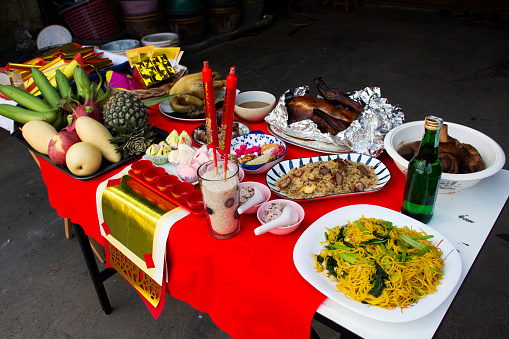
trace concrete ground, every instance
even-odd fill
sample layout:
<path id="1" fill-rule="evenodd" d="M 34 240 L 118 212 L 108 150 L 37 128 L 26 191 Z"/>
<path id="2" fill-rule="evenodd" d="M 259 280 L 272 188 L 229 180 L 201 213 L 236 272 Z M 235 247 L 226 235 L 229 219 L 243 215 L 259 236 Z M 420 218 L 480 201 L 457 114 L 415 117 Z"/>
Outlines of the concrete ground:
<path id="1" fill-rule="evenodd" d="M 408 121 L 421 120 L 428 114 L 438 115 L 449 121 L 472 127 L 492 137 L 508 152 L 509 146 L 507 113 L 509 108 L 509 32 L 492 29 L 501 26 L 482 22 L 469 26 L 461 24 L 466 20 L 452 15 L 443 17 L 434 12 L 362 7 L 346 15 L 340 8 L 334 12 L 317 10 L 312 0 L 303 5 L 291 9 L 290 14 L 277 18 L 271 27 L 184 57 L 181 63 L 194 72 L 200 71 L 203 60 L 209 60 L 214 69 L 226 74 L 230 66 L 236 66 L 239 78 L 238 88 L 242 90 L 265 90 L 279 95 L 289 88 L 306 84 L 312 86 L 313 78 L 321 76 L 329 86 L 351 91 L 370 86 L 380 87 L 383 96 L 402 107 Z M 28 152 L 10 137 L 6 130 L 0 130 L 0 207 L 0 337 L 28 338 L 229 338 L 228 334 L 219 329 L 207 315 L 168 295 L 164 311 L 158 321 L 154 320 L 137 294 L 128 283 L 116 274 L 105 283 L 113 309 L 111 315 L 105 315 L 100 307 L 76 237 L 68 240 L 64 237 L 63 221 L 49 204 L 46 189 L 37 166 Z M 505 207 L 436 334 L 436 338 L 489 338 L 504 337 L 509 331 L 508 313 L 509 297 L 506 280 L 509 276 L 509 230 L 509 210 Z M 339 334 L 314 320 L 313 325 L 321 338 L 340 338 Z"/>

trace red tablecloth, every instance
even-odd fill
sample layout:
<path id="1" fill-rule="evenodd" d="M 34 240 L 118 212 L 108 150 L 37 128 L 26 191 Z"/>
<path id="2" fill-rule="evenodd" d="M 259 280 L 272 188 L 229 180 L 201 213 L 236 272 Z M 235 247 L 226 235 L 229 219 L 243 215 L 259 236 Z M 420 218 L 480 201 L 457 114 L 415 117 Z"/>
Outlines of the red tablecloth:
<path id="1" fill-rule="evenodd" d="M 348 197 L 302 203 L 306 213 L 304 221 L 294 233 L 284 236 L 269 234 L 255 237 L 253 230 L 259 225 L 255 215 L 241 215 L 241 232 L 230 240 L 216 240 L 208 234 L 205 219 L 188 216 L 171 228 L 167 245 L 167 256 L 169 264 L 169 281 L 166 289 L 173 296 L 188 303 L 196 309 L 208 313 L 218 326 L 235 338 L 264 337 L 304 337 L 309 338 L 311 321 L 316 310 L 325 297 L 303 279 L 293 265 L 293 247 L 303 231 L 319 217 L 337 208 L 355 204 L 372 204 L 400 210 L 405 177 L 388 156 L 383 154 L 380 158 L 388 167 L 392 175 L 391 181 L 379 192 Z M 73 179 L 40 158 L 42 176 L 47 186 L 50 203 L 61 217 L 65 217 L 82 226 L 87 234 L 104 245 L 104 240 L 100 234 L 96 209 L 96 187 L 103 181 L 123 168 L 120 168 L 88 181 Z M 150 123 L 167 131 L 184 129 L 190 132 L 202 122 L 187 122 L 170 119 L 158 112 L 150 114 Z M 319 153 L 288 144 L 287 159 L 319 155 Z M 244 181 L 265 182 L 265 174 L 245 176 Z M 264 123 L 250 123 L 252 129 L 268 132 Z"/>

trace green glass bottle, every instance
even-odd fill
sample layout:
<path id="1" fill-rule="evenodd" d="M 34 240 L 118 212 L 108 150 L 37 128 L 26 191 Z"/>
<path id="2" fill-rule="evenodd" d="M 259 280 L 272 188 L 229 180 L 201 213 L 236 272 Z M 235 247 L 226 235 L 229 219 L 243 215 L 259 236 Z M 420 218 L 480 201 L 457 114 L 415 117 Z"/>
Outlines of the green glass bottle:
<path id="1" fill-rule="evenodd" d="M 428 116 L 425 120 L 425 132 L 419 150 L 413 159 L 409 161 L 405 187 L 401 212 L 424 223 L 428 223 L 432 218 L 442 172 L 442 168 L 438 157 L 439 133 L 443 123 L 443 119 L 433 116 Z"/>

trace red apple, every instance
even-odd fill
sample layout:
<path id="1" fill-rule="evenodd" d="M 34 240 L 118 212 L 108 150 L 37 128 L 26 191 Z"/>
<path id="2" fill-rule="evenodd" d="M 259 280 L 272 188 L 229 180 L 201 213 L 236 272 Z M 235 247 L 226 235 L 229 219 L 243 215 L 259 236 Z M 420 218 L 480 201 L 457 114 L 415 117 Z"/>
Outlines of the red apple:
<path id="1" fill-rule="evenodd" d="M 69 148 L 73 145 L 81 141 L 76 133 L 73 133 L 65 131 L 61 131 L 54 135 L 50 141 L 48 147 L 48 155 L 51 160 L 55 163 L 61 165 L 66 165 L 66 155 Z"/>

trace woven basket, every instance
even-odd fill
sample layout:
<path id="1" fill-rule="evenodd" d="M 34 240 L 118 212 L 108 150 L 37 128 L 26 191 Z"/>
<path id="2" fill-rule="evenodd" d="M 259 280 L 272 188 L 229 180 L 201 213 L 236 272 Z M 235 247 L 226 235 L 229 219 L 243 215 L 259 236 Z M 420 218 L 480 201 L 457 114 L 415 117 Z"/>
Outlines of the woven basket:
<path id="1" fill-rule="evenodd" d="M 63 10 L 59 13 L 63 18 L 75 37 L 81 40 L 87 40 L 92 41 L 105 39 L 120 34 L 120 30 L 112 4 L 107 0 L 86 0 Z"/>
<path id="2" fill-rule="evenodd" d="M 183 76 L 187 74 L 187 69 L 178 72 L 172 81 L 161 86 L 147 89 L 125 90 L 120 89 L 111 87 L 111 95 L 121 91 L 128 91 L 134 94 L 142 100 L 151 98 L 160 97 L 167 94 L 173 85 Z M 106 91 L 110 87 L 109 83 L 105 83 Z M 129 79 L 131 77 L 128 75 Z"/>

